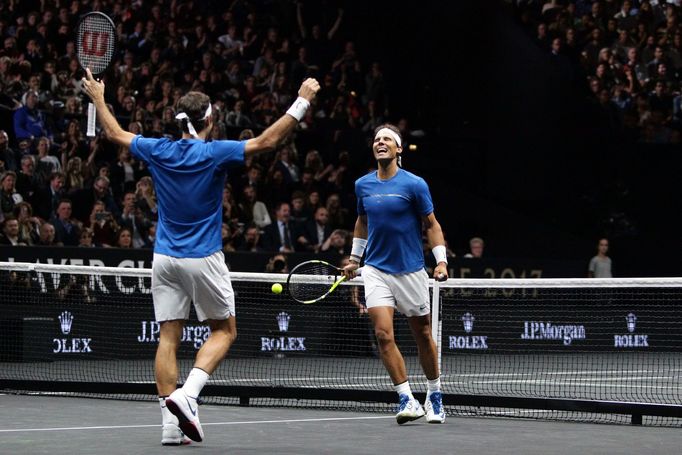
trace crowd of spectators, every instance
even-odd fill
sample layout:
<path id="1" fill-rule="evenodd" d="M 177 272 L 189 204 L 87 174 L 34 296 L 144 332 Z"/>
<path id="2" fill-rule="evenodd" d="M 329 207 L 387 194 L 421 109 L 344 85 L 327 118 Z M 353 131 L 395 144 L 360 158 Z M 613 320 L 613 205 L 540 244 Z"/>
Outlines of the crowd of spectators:
<path id="1" fill-rule="evenodd" d="M 513 0 L 520 22 L 537 45 L 553 56 L 563 68 L 576 74 L 580 83 L 586 82 L 591 100 L 608 131 L 603 132 L 621 140 L 657 144 L 679 144 L 682 131 L 682 28 L 680 24 L 680 0 Z"/>
<path id="2" fill-rule="evenodd" d="M 74 30 L 80 16 L 91 9 L 107 13 L 117 26 L 117 52 L 113 65 L 105 77 L 107 102 L 124 129 L 150 137 L 180 138 L 174 107 L 178 98 L 191 89 L 206 92 L 213 100 L 214 125 L 211 139 L 248 139 L 275 121 L 290 105 L 303 78 L 316 77 L 324 88 L 292 137 L 275 152 L 258 157 L 231 171 L 223 193 L 223 238 L 225 251 L 336 251 L 347 254 L 354 221 L 353 181 L 371 165 L 368 140 L 376 126 L 389 119 L 388 100 L 380 62 L 361 59 L 357 43 L 343 38 L 351 27 L 342 9 L 327 2 L 286 1 L 282 2 L 162 0 L 141 1 L 119 0 L 11 0 L 0 4 L 0 111 L 13 123 L 0 125 L 1 243 L 12 245 L 56 245 L 94 247 L 146 248 L 154 245 L 157 210 L 153 183 L 145 165 L 109 142 L 100 130 L 95 137 L 85 137 L 85 101 L 81 88 L 83 72 L 75 56 Z M 286 225 L 286 242 L 277 235 L 277 222 Z"/>

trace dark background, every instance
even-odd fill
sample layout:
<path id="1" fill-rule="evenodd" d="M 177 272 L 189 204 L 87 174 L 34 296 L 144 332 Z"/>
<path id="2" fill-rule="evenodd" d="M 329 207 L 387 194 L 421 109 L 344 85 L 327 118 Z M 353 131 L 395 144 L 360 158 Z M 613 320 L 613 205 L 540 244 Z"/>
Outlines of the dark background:
<path id="1" fill-rule="evenodd" d="M 417 151 L 405 151 L 403 166 L 425 177 L 431 188 L 438 217 L 454 250 L 466 252 L 468 239 L 475 234 L 486 239 L 486 255 L 501 257 L 526 257 L 586 260 L 595 254 L 599 236 L 610 238 L 615 276 L 672 276 L 680 274 L 678 226 L 680 222 L 677 147 L 639 144 L 625 137 L 610 133 L 606 119 L 590 100 L 585 75 L 538 48 L 517 22 L 510 4 L 493 0 L 464 0 L 449 5 L 444 2 L 371 2 L 359 7 L 357 39 L 368 42 L 363 52 L 382 61 L 388 79 L 392 117 L 409 116 L 411 128 L 426 130 L 425 138 L 411 140 L 419 145 Z"/>

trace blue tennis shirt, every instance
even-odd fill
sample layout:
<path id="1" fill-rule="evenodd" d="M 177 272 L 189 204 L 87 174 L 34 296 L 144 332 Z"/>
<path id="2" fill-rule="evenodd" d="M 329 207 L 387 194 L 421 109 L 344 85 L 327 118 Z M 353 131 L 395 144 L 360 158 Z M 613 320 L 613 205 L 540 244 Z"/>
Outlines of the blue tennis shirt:
<path id="1" fill-rule="evenodd" d="M 133 155 L 147 164 L 152 176 L 157 197 L 158 211 L 158 220 L 154 250 L 155 252 L 178 258 L 199 258 L 208 256 L 222 249 L 221 231 L 222 225 L 222 194 L 228 166 L 234 163 L 243 163 L 244 157 L 245 141 L 220 141 L 206 142 L 194 139 L 184 139 L 173 141 L 167 139 L 144 138 L 138 135 L 132 141 L 130 150 Z"/>
<path id="2" fill-rule="evenodd" d="M 376 171 L 359 178 L 355 184 L 358 215 L 367 215 L 368 235 L 368 243 L 366 248 L 365 263 L 387 273 L 411 273 L 425 268 L 422 241 L 422 217 L 433 213 L 433 204 L 428 186 L 422 178 L 400 168 L 395 176 L 387 180 L 380 180 Z"/>

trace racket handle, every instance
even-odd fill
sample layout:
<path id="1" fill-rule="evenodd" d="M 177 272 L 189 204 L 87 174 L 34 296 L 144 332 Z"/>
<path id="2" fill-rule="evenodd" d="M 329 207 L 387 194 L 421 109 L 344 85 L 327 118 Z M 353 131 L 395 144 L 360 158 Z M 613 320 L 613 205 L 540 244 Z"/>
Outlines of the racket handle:
<path id="1" fill-rule="evenodd" d="M 87 128 L 87 134 L 86 132 L 87 137 L 96 137 L 96 111 L 95 106 L 92 102 L 88 104 Z"/>

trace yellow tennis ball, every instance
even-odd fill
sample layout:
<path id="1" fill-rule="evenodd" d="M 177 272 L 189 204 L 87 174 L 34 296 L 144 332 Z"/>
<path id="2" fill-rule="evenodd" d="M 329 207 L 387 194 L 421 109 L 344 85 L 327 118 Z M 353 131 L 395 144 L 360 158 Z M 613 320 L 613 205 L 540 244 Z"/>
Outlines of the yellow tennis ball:
<path id="1" fill-rule="evenodd" d="M 272 292 L 276 294 L 280 294 L 282 292 L 283 288 L 281 284 L 279 283 L 274 283 L 271 288 Z"/>

